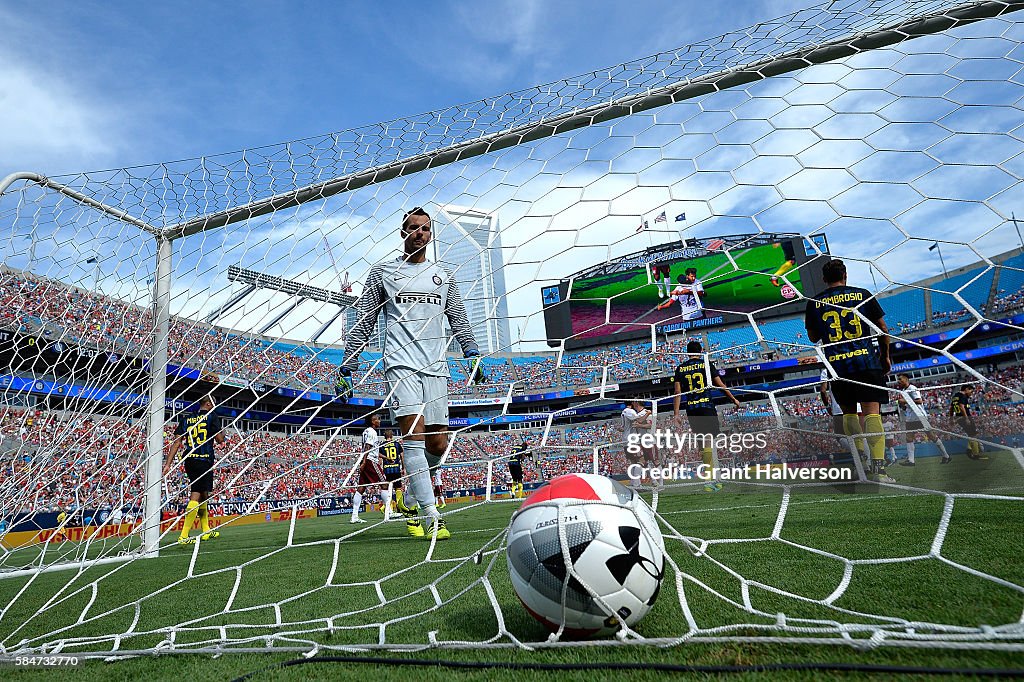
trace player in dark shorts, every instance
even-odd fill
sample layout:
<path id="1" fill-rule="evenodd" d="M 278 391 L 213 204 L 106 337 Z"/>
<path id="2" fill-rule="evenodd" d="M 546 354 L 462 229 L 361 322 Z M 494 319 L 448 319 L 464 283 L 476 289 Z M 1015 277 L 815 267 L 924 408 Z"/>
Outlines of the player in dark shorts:
<path id="1" fill-rule="evenodd" d="M 781 286 L 780 279 L 784 274 L 796 266 L 796 258 L 792 241 L 788 240 L 779 243 L 775 245 L 783 250 L 784 262 L 770 278 L 771 283 L 777 287 Z"/>
<path id="2" fill-rule="evenodd" d="M 669 296 L 672 288 L 671 281 L 671 267 L 669 263 L 657 263 L 652 266 L 652 276 L 658 291 L 658 297 L 661 298 Z M 661 288 L 664 284 L 664 290 Z"/>
<path id="3" fill-rule="evenodd" d="M 524 440 L 511 455 L 508 464 L 509 473 L 512 480 L 511 492 L 513 497 L 522 498 L 524 493 L 523 485 L 524 477 L 523 469 L 524 459 L 529 458 L 529 446 L 528 442 Z"/>
<path id="4" fill-rule="evenodd" d="M 949 410 L 954 422 L 968 437 L 967 450 L 968 458 L 974 460 L 986 460 L 989 458 L 981 452 L 981 443 L 977 440 L 978 430 L 971 411 L 970 402 L 975 388 L 971 384 L 966 384 L 957 392 L 952 397 Z"/>
<path id="5" fill-rule="evenodd" d="M 403 450 L 401 443 L 397 441 L 393 430 L 386 430 L 384 440 L 379 447 L 379 456 L 382 467 L 384 478 L 389 485 L 384 494 L 384 506 L 385 514 L 389 516 L 392 490 L 394 490 L 397 507 L 404 507 L 402 471 L 403 462 L 402 458 Z"/>
<path id="6" fill-rule="evenodd" d="M 873 295 L 865 289 L 848 286 L 846 266 L 841 260 L 832 259 L 823 266 L 822 271 L 827 288 L 808 300 L 805 313 L 805 328 L 812 343 L 821 343 L 823 356 L 836 375 L 829 387 L 843 414 L 844 431 L 849 437 L 865 433 L 871 456 L 869 477 L 876 482 L 895 482 L 884 472 L 885 434 L 879 407 L 889 402 L 886 377 L 891 366 L 888 333 L 883 310 Z M 864 415 L 863 429 L 857 408 L 858 402 Z M 872 325 L 881 332 L 876 333 Z"/>
<path id="7" fill-rule="evenodd" d="M 200 521 L 202 530 L 201 539 L 206 541 L 220 536 L 219 531 L 210 530 L 208 500 L 213 489 L 214 443 L 223 444 L 225 439 L 219 417 L 215 412 L 213 400 L 208 396 L 201 399 L 199 412 L 182 415 L 176 427 L 175 439 L 171 444 L 165 460 L 163 473 L 165 481 L 178 452 L 185 446 L 181 458 L 189 481 L 191 493 L 178 542 L 183 545 L 195 543 L 195 539 L 188 536 L 197 517 Z"/>
<path id="8" fill-rule="evenodd" d="M 673 403 L 675 423 L 681 426 L 680 411 L 682 396 L 686 396 L 686 414 L 691 430 L 695 434 L 707 436 L 702 442 L 702 461 L 709 467 L 716 467 L 713 439 L 721 433 L 721 429 L 717 409 L 712 399 L 710 386 L 716 387 L 738 408 L 740 404 L 721 379 L 713 362 L 703 354 L 703 348 L 699 341 L 693 340 L 687 344 L 686 351 L 689 357 L 676 368 L 673 380 Z M 721 490 L 722 484 L 711 477 L 705 486 L 705 491 L 714 492 Z"/>

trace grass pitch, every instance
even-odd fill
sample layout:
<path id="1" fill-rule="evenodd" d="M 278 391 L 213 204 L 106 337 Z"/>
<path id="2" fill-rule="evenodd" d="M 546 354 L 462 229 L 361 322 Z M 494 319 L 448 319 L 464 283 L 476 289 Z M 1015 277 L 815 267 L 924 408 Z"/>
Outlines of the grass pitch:
<path id="1" fill-rule="evenodd" d="M 1018 623 L 1024 606 L 1024 540 L 1020 531 L 1024 500 L 955 498 L 950 511 L 946 496 L 898 487 L 842 486 L 827 488 L 793 488 L 786 499 L 781 489 L 732 484 L 716 495 L 688 485 L 660 493 L 657 510 L 676 532 L 705 545 L 696 555 L 681 540 L 667 538 L 668 551 L 686 577 L 683 583 L 686 604 L 701 631 L 727 627 L 737 641 L 713 644 L 687 643 L 663 649 L 646 646 L 547 649 L 435 650 L 389 654 L 404 659 L 535 663 L 616 662 L 695 664 L 763 664 L 788 661 L 967 667 L 1024 667 L 1024 653 L 1000 651 L 947 651 L 882 648 L 872 651 L 832 645 L 758 644 L 749 637 L 787 634 L 754 629 L 773 625 L 779 616 L 878 625 L 891 618 L 964 627 Z M 427 562 L 429 541 L 405 537 L 403 523 L 352 525 L 342 516 L 223 529 L 222 538 L 193 549 L 166 546 L 157 559 L 0 581 L 0 640 L 7 651 L 77 638 L 62 651 L 111 651 L 115 632 L 120 652 L 166 647 L 172 631 L 176 649 L 203 648 L 228 638 L 235 649 L 262 648 L 273 635 L 277 647 L 389 645 L 425 645 L 432 641 L 482 642 L 499 634 L 498 618 L 481 578 L 486 574 L 508 631 L 524 642 L 544 642 L 547 633 L 522 609 L 509 584 L 501 541 L 517 502 L 448 506 L 452 540 L 437 544 Z M 274 653 L 233 653 L 214 659 L 205 654 L 148 656 L 115 662 L 88 661 L 72 674 L 87 679 L 226 679 L 300 656 L 297 651 Z M 902 485 L 1016 497 L 1024 491 L 1024 473 L 1009 453 L 996 453 L 989 462 L 971 462 L 959 456 L 948 467 L 923 458 L 916 467 L 893 470 Z M 408 669 L 320 663 L 270 671 L 255 679 L 357 678 L 447 680 L 456 675 L 490 680 L 496 671 L 455 672 L 439 668 Z M 689 630 L 670 569 L 658 604 L 636 628 L 644 638 L 679 638 Z M 589 680 L 623 676 L 624 672 L 558 672 L 560 678 Z M 945 511 L 949 521 L 939 558 L 928 558 Z M 58 670 L 18 672 L 18 678 L 51 677 L 70 673 Z M 788 506 L 778 539 L 771 539 L 784 501 Z M 786 679 L 813 679 L 822 673 L 788 672 Z M 536 672 L 514 671 L 501 676 L 530 679 Z M 838 591 L 849 563 L 855 561 L 845 590 Z M 766 616 L 743 611 L 744 600 Z M 643 679 L 664 673 L 628 672 Z"/>

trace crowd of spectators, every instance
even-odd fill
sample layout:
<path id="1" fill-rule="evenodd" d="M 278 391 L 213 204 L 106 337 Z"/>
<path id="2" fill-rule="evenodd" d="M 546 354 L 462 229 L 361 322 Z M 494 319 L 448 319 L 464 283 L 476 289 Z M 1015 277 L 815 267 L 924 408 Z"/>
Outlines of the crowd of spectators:
<path id="1" fill-rule="evenodd" d="M 968 320 L 972 322 L 977 319 L 972 313 L 965 309 L 961 309 L 953 311 L 934 311 L 932 317 L 932 326 L 938 327 L 950 325 L 964 322 Z"/>
<path id="2" fill-rule="evenodd" d="M 5 515 L 17 511 L 52 511 L 82 508 L 141 508 L 144 489 L 145 432 L 141 424 L 116 417 L 12 407 L 0 408 L 0 507 Z M 342 495 L 353 491 L 351 474 L 358 458 L 359 442 L 355 435 L 322 433 L 289 435 L 263 430 L 243 432 L 228 428 L 226 442 L 218 447 L 216 502 L 300 499 Z M 445 490 L 454 491 L 485 487 L 490 464 L 492 485 L 507 485 L 509 455 L 525 442 L 529 451 L 526 482 L 542 481 L 567 472 L 597 470 L 607 475 L 625 473 L 627 463 L 619 418 L 577 424 L 490 432 L 455 431 L 441 477 Z M 832 433 L 830 414 L 817 395 L 779 396 L 780 415 L 768 401 L 744 403 L 740 409 L 722 408 L 720 412 L 725 433 L 766 433 L 766 446 L 720 454 L 720 462 L 737 464 L 813 458 L 839 451 L 844 446 Z M 984 368 L 987 380 L 975 394 L 973 407 L 982 437 L 1019 439 L 1024 430 L 1024 366 Z M 951 394 L 974 377 L 964 374 L 917 382 L 932 425 L 939 430 L 959 433 L 959 428 L 947 414 Z M 187 497 L 187 482 L 183 472 L 175 467 L 166 485 L 172 499 Z M 696 464 L 701 454 L 694 448 L 668 455 L 664 460 Z M 659 414 L 658 427 L 688 430 L 687 420 L 675 426 L 669 409 Z M 173 424 L 165 427 L 165 443 L 173 440 Z M 899 428 L 893 416 L 888 428 Z"/>
<path id="3" fill-rule="evenodd" d="M 109 416 L 0 407 L 0 509 L 32 511 L 142 504 L 145 431 L 140 423 Z M 314 497 L 343 493 L 359 449 L 355 436 L 289 435 L 266 431 L 231 432 L 219 452 L 217 501 L 244 501 Z M 145 357 L 151 342 L 152 318 L 149 310 L 42 278 L 0 270 L 0 326 L 71 343 Z M 494 482 L 505 481 L 508 455 L 524 440 L 529 445 L 532 463 L 527 468 L 527 480 L 544 480 L 568 471 L 592 471 L 596 462 L 600 472 L 621 474 L 626 466 L 617 418 L 549 429 L 456 434 L 441 479 L 450 491 L 484 486 L 490 461 Z M 683 358 L 688 337 L 659 341 L 656 351 L 640 342 L 580 351 L 486 359 L 487 386 L 470 388 L 465 361 L 450 360 L 449 390 L 456 395 L 525 391 L 598 385 L 605 374 L 613 382 L 670 374 Z M 209 374 L 227 374 L 255 382 L 316 388 L 331 392 L 338 367 L 313 348 L 285 352 L 263 337 L 240 334 L 176 317 L 171 322 L 170 361 Z M 738 453 L 732 460 L 742 462 L 804 457 L 836 448 L 828 411 L 816 395 L 779 398 L 782 414 L 776 416 L 768 402 L 745 403 L 741 411 L 722 410 L 725 429 L 769 433 L 768 446 L 758 451 Z M 975 393 L 977 421 L 983 434 L 1014 437 L 1024 431 L 1024 367 L 990 367 L 981 390 Z M 959 384 L 974 378 L 962 375 L 917 382 L 934 427 L 958 433 L 959 429 L 948 416 L 948 401 Z M 766 348 L 760 342 L 725 349 L 713 342 L 708 350 L 719 365 L 762 360 Z M 379 355 L 365 357 L 356 376 L 361 394 L 384 395 L 384 384 Z M 1024 290 L 999 290 L 986 313 L 991 316 L 1024 307 Z M 932 325 L 959 323 L 973 318 L 966 310 L 933 313 Z M 779 355 L 801 352 L 802 336 L 791 345 L 775 338 L 768 343 Z M 167 486 L 173 497 L 186 488 L 184 474 L 176 469 Z M 894 322 L 900 336 L 925 329 L 925 322 Z M 662 413 L 659 426 L 669 427 L 669 415 Z M 685 452 L 686 461 L 694 461 L 699 453 Z"/>
<path id="4" fill-rule="evenodd" d="M 1019 289 L 1009 290 L 1000 288 L 990 305 L 988 311 L 990 316 L 995 316 L 1013 310 L 1013 311 L 1020 310 L 1024 305 L 1024 289 Z"/>
<path id="5" fill-rule="evenodd" d="M 47 336 L 52 339 L 145 357 L 151 341 L 152 317 L 148 308 L 137 306 L 51 280 L 0 269 L 0 325 Z M 633 342 L 595 349 L 510 358 L 496 357 L 485 359 L 489 382 L 482 386 L 470 386 L 463 360 L 450 360 L 449 390 L 453 395 L 506 394 L 513 386 L 517 392 L 530 392 L 561 386 L 572 388 L 600 384 L 607 368 L 607 380 L 617 382 L 672 373 L 688 338 L 661 341 L 653 354 L 648 343 Z M 172 318 L 169 351 L 170 362 L 198 370 L 203 375 L 228 375 L 256 383 L 311 388 L 332 393 L 338 365 L 323 359 L 318 348 L 287 351 L 276 348 L 272 340 L 233 332 L 184 318 Z M 762 360 L 768 351 L 781 358 L 805 351 L 801 337 L 793 340 L 769 338 L 766 342 L 724 347 L 719 342 L 705 343 L 719 365 Z M 357 374 L 357 393 L 384 396 L 384 382 L 379 360 L 363 361 Z M 990 315 L 1024 306 L 1024 290 L 999 290 L 990 307 Z M 965 310 L 933 313 L 933 326 L 969 321 L 973 317 Z M 911 324 L 894 320 L 897 333 L 904 335 L 924 329 L 924 320 Z"/>
<path id="6" fill-rule="evenodd" d="M 902 337 L 907 335 L 913 333 L 926 329 L 928 325 L 926 321 L 922 320 L 911 323 L 908 323 L 901 320 L 895 322 L 892 328 L 895 334 Z"/>

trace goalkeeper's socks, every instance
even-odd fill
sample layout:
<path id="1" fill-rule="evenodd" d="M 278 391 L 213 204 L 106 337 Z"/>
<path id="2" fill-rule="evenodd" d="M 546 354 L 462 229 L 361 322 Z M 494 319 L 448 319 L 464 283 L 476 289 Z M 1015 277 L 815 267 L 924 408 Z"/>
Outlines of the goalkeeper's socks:
<path id="1" fill-rule="evenodd" d="M 205 500 L 200 502 L 198 508 L 198 516 L 200 520 L 202 532 L 205 534 L 210 532 L 209 514 L 208 509 L 208 502 Z"/>
<path id="2" fill-rule="evenodd" d="M 197 516 L 200 503 L 194 500 L 190 500 L 187 505 L 186 509 L 186 513 L 183 521 L 183 525 L 180 537 L 184 539 L 188 537 Z"/>
<path id="3" fill-rule="evenodd" d="M 432 478 L 428 467 L 428 461 L 424 441 L 411 439 L 405 442 L 404 460 L 409 476 L 408 486 L 410 492 L 415 498 L 420 507 L 424 509 L 435 506 Z"/>

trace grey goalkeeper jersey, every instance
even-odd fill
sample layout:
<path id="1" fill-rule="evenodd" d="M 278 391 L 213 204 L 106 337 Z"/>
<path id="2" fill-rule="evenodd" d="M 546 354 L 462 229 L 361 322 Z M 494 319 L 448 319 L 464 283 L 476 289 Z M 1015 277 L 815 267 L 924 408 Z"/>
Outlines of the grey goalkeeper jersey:
<path id="1" fill-rule="evenodd" d="M 383 310 L 386 329 L 385 337 L 384 362 L 387 368 L 405 368 L 428 375 L 449 376 L 449 369 L 445 360 L 448 343 L 444 329 L 445 316 L 464 354 L 478 349 L 457 285 L 451 273 L 434 262 L 412 263 L 398 258 L 392 261 L 375 264 L 370 270 L 363 293 L 356 305 L 359 317 L 347 337 L 344 366 L 353 371 L 358 368 L 360 352 L 365 349 L 377 321 L 379 312 Z"/>

